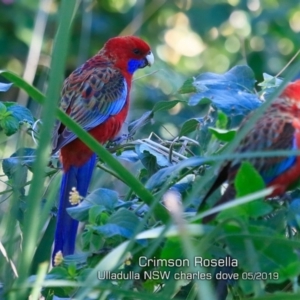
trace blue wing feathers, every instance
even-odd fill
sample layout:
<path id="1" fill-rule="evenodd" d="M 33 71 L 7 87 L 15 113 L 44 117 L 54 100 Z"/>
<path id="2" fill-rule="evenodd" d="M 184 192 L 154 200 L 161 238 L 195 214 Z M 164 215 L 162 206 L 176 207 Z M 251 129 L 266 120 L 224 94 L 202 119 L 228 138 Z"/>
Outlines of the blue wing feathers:
<path id="1" fill-rule="evenodd" d="M 266 184 L 270 183 L 271 182 L 277 178 L 275 177 L 277 177 L 282 174 L 294 165 L 296 161 L 296 156 L 290 156 L 292 157 L 288 157 L 282 161 L 278 164 L 274 164 L 274 167 L 266 172 L 262 172 L 262 176 Z M 293 145 L 292 149 L 294 150 L 297 150 L 296 140 L 294 136 Z"/>
<path id="2" fill-rule="evenodd" d="M 118 114 L 124 107 L 127 101 L 128 89 L 126 81 L 123 75 L 117 70 L 106 67 L 107 68 L 95 68 L 91 70 L 86 70 L 81 74 L 76 73 L 72 76 L 70 76 L 64 87 L 60 108 L 68 112 L 69 116 L 78 123 L 87 131 L 105 122 L 110 117 Z M 76 138 L 73 132 L 65 128 L 56 139 L 58 139 L 53 152 L 55 152 Z M 79 78 L 84 82 L 81 84 Z M 61 126 L 58 122 L 56 126 Z"/>

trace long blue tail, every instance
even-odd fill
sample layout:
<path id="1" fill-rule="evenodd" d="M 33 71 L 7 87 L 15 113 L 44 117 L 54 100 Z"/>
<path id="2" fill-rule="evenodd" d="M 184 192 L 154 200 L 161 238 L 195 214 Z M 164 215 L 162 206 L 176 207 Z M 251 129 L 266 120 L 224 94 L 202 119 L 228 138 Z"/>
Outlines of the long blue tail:
<path id="1" fill-rule="evenodd" d="M 78 221 L 72 219 L 70 215 L 67 213 L 66 209 L 71 206 L 69 201 L 70 191 L 75 186 L 79 194 L 79 195 L 85 197 L 87 193 L 88 188 L 96 161 L 96 155 L 94 154 L 83 166 L 79 167 L 75 167 L 71 166 L 68 171 L 63 174 L 60 191 L 59 206 L 57 217 L 56 231 L 55 234 L 54 248 L 52 256 L 52 260 L 54 259 L 55 255 L 58 251 L 62 251 L 63 256 L 73 254 L 75 249 L 75 243 L 78 226 Z"/>

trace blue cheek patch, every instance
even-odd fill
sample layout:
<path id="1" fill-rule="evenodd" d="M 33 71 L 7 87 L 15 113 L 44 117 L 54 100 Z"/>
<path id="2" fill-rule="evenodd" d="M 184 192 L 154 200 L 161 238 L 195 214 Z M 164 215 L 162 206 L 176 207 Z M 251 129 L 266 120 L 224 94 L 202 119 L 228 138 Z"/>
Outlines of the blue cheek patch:
<path id="1" fill-rule="evenodd" d="M 145 64 L 143 60 L 130 59 L 128 63 L 127 70 L 130 74 L 133 74 L 137 69 L 142 68 L 146 65 Z"/>

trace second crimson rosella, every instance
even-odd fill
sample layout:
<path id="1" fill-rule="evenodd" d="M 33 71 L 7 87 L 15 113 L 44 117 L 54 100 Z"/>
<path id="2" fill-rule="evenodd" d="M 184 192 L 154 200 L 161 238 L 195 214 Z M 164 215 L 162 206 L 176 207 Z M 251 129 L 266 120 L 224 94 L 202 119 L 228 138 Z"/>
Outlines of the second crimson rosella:
<path id="1" fill-rule="evenodd" d="M 102 144 L 113 138 L 119 131 L 127 115 L 129 104 L 129 97 L 133 73 L 140 68 L 152 65 L 155 60 L 148 44 L 139 38 L 132 36 L 118 37 L 109 39 L 101 50 L 94 56 L 78 68 L 64 81 L 61 97 L 60 108 L 64 111 Z M 53 259 L 60 250 L 63 255 L 74 254 L 78 222 L 70 217 L 66 210 L 70 205 L 70 192 L 82 196 L 86 196 L 96 159 L 95 154 L 71 131 L 57 120 L 53 142 L 53 153 L 60 151 L 60 157 L 64 171 L 61 186 L 54 246 Z"/>
<path id="2" fill-rule="evenodd" d="M 269 107 L 255 125 L 244 138 L 236 150 L 237 153 L 261 151 L 289 150 L 296 149 L 300 150 L 300 80 L 288 84 L 282 93 Z M 247 159 L 256 169 L 260 174 L 268 187 L 273 186 L 275 189 L 270 197 L 280 196 L 287 190 L 289 186 L 300 178 L 300 156 L 292 156 L 288 157 L 262 157 Z M 215 206 L 222 204 L 234 199 L 235 195 L 234 180 L 242 160 L 234 160 L 227 163 L 220 172 L 215 182 L 203 200 L 200 206 L 201 211 L 207 199 L 219 186 L 227 180 L 228 182 L 228 187 Z M 204 224 L 214 218 L 217 214 L 213 214 L 203 219 Z M 242 126 L 247 122 L 248 117 L 243 121 Z M 249 183 L 251 182 L 251 178 L 249 178 Z"/>

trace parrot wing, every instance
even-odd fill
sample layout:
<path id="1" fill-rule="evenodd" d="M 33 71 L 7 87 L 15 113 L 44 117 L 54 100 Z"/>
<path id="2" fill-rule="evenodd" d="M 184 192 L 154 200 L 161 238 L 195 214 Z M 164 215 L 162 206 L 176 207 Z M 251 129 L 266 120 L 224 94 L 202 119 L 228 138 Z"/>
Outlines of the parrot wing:
<path id="1" fill-rule="evenodd" d="M 241 142 L 235 153 L 255 152 L 260 151 L 291 150 L 296 148 L 295 133 L 295 127 L 292 125 L 293 117 L 289 115 L 274 115 L 266 113 L 250 131 Z M 266 184 L 268 184 L 292 166 L 296 160 L 296 156 L 291 156 L 287 157 L 259 157 L 248 159 L 260 174 L 264 180 Z M 225 182 L 228 181 L 232 184 L 235 176 L 241 164 L 241 159 L 237 159 L 230 162 L 226 162 L 222 167 L 215 181 L 203 199 L 198 210 L 201 211 L 204 205 L 211 194 Z M 244 126 L 248 119 L 247 117 L 241 126 Z"/>
<path id="2" fill-rule="evenodd" d="M 247 134 L 236 151 L 237 153 L 248 152 L 286 150 L 291 150 L 296 148 L 295 129 L 293 125 L 292 126 L 293 117 L 288 115 L 265 115 L 265 117 L 259 120 L 255 127 Z M 275 157 L 258 157 L 249 159 L 249 160 L 260 174 L 264 180 L 266 184 L 268 184 L 291 167 L 296 162 L 296 156 L 277 156 Z M 230 177 L 234 176 L 241 161 L 234 161 L 231 166 Z"/>
<path id="3" fill-rule="evenodd" d="M 121 72 L 112 67 L 105 65 L 92 68 L 84 68 L 84 65 L 75 70 L 65 81 L 62 93 L 62 97 L 60 107 L 66 113 L 83 128 L 87 131 L 105 122 L 111 116 L 118 114 L 124 107 L 127 99 L 128 91 L 126 81 Z M 53 145 L 53 151 L 54 153 L 64 146 L 72 141 L 76 138 L 75 134 L 58 121 L 56 121 Z"/>

